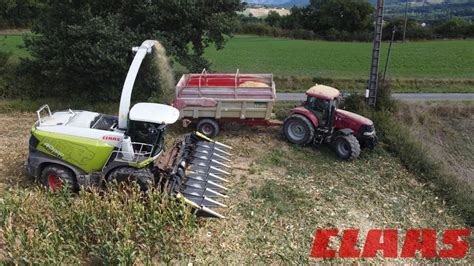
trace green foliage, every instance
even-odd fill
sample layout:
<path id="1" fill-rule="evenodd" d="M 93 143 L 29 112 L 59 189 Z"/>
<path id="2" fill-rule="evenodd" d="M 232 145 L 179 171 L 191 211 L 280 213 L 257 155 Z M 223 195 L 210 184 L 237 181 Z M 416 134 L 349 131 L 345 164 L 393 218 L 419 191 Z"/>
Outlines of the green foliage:
<path id="1" fill-rule="evenodd" d="M 406 39 L 410 40 L 429 39 L 433 39 L 436 37 L 431 27 L 424 27 L 418 22 L 410 18 L 407 22 Z M 397 18 L 389 19 L 384 26 L 383 33 L 383 40 L 391 40 L 392 36 L 392 32 L 395 26 L 395 32 L 394 39 L 395 41 L 399 40 L 403 40 L 403 31 L 405 22 L 403 17 L 395 17 Z"/>
<path id="2" fill-rule="evenodd" d="M 176 59 L 182 65 L 194 71 L 210 65 L 202 56 L 204 51 L 209 44 L 213 44 L 218 48 L 222 48 L 226 40 L 224 35 L 229 35 L 233 27 L 235 12 L 241 5 L 238 0 L 221 2 L 209 1 L 132 1 L 128 0 L 114 1 L 103 1 L 91 0 L 76 2 L 53 0 L 48 0 L 42 13 L 32 30 L 35 34 L 27 38 L 25 43 L 33 58 L 24 60 L 21 71 L 24 75 L 31 74 L 37 83 L 26 90 L 30 96 L 76 96 L 93 100 L 116 100 L 120 95 L 120 90 L 132 56 L 131 47 L 136 46 L 146 39 L 158 39 Z M 156 75 L 144 72 L 138 80 L 139 98 L 146 98 L 159 89 Z M 145 81 L 142 77 L 149 77 Z"/>
<path id="3" fill-rule="evenodd" d="M 474 25 L 463 19 L 458 18 L 454 18 L 440 25 L 435 29 L 436 33 L 450 38 L 467 37 L 474 37 Z"/>
<path id="4" fill-rule="evenodd" d="M 91 192 L 82 192 L 78 195 L 72 195 L 66 190 L 51 192 L 40 190 L 13 189 L 3 194 L 0 204 L 0 221 L 2 244 L 4 262 L 15 264 L 76 264 L 89 262 L 85 264 L 125 264 L 129 265 L 138 263 L 149 264 L 185 259 L 186 241 L 196 224 L 195 217 L 185 205 L 156 192 L 150 193 L 145 199 L 137 187 L 126 193 L 118 193 L 110 190 L 105 193 Z"/>
<path id="5" fill-rule="evenodd" d="M 285 16 L 281 16 L 276 12 L 269 12 L 268 16 L 265 20 L 264 26 L 275 28 L 274 30 L 268 29 L 264 31 L 260 31 L 258 35 L 264 35 L 278 37 L 285 37 L 309 40 L 317 39 L 338 40 L 350 40 L 367 41 L 371 39 L 373 7 L 368 3 L 364 1 L 354 0 L 326 0 L 322 1 L 313 1 L 312 5 L 302 8 L 292 7 L 290 15 Z M 246 20 L 241 20 L 244 22 L 240 32 L 246 34 L 257 34 L 248 30 L 245 25 Z M 253 28 L 258 28 L 254 24 Z"/>
<path id="6" fill-rule="evenodd" d="M 281 19 L 281 15 L 277 12 L 272 10 L 272 11 L 269 12 L 267 18 L 264 20 L 272 27 L 279 26 L 280 21 Z"/>
<path id="7" fill-rule="evenodd" d="M 0 0 L 0 28 L 7 28 L 30 27 L 35 19 L 39 15 L 41 8 L 41 2 L 38 0 Z"/>

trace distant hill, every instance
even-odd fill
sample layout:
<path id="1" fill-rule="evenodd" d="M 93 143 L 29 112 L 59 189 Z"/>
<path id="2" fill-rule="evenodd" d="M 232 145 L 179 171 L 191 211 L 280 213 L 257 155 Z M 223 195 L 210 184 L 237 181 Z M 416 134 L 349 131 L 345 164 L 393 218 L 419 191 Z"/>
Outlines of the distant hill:
<path id="1" fill-rule="evenodd" d="M 242 2 L 246 2 L 249 4 L 261 5 L 276 6 L 283 6 L 288 7 L 297 6 L 299 7 L 309 5 L 310 0 L 247 0 Z"/>
<path id="2" fill-rule="evenodd" d="M 263 5 L 276 6 L 305 6 L 309 4 L 310 0 L 248 0 L 244 2 L 251 4 Z M 469 2 L 469 0 L 409 0 L 409 2 L 423 4 L 423 3 L 430 4 L 450 3 L 462 3 Z M 385 4 L 392 4 L 405 3 L 406 0 L 385 0 Z M 377 0 L 367 0 L 374 5 L 376 4 Z"/>
<path id="3" fill-rule="evenodd" d="M 474 0 L 409 0 L 409 17 L 421 20 L 431 20 L 448 19 L 452 17 L 461 17 L 470 20 L 474 20 Z M 294 7 L 292 6 L 302 7 L 309 4 L 310 0 L 242 0 L 242 2 L 246 2 L 252 5 L 262 5 L 276 7 Z M 385 13 L 388 17 L 403 16 L 405 11 L 405 6 L 406 0 L 385 0 Z M 377 0 L 368 0 L 371 4 L 376 5 Z"/>

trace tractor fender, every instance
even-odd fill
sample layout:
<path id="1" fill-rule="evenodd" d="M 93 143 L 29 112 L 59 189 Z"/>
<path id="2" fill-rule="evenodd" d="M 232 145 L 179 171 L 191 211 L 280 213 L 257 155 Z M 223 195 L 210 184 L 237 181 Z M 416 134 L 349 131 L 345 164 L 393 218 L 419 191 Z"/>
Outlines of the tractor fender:
<path id="1" fill-rule="evenodd" d="M 294 108 L 290 111 L 292 115 L 293 114 L 298 114 L 302 115 L 310 120 L 314 127 L 315 128 L 317 128 L 319 126 L 319 122 L 317 117 L 310 111 L 303 107 L 296 107 L 298 108 Z"/>
<path id="2" fill-rule="evenodd" d="M 334 137 L 336 137 L 340 135 L 341 135 L 347 136 L 353 134 L 354 131 L 352 129 L 348 128 L 344 128 L 339 130 L 334 133 Z"/>

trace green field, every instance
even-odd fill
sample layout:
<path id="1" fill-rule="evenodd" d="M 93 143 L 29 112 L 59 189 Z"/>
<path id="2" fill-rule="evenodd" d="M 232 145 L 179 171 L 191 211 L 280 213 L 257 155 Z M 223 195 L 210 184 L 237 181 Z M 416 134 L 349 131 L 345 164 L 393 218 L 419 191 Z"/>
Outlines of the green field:
<path id="1" fill-rule="evenodd" d="M 29 54 L 23 47 L 23 36 L 19 35 L 3 35 L 5 36 L 0 36 L 0 51 L 11 52 L 13 57 L 16 58 L 25 57 L 29 56 Z"/>
<path id="2" fill-rule="evenodd" d="M 335 87 L 348 92 L 361 92 L 365 90 L 370 66 L 372 43 L 345 42 L 309 41 L 249 36 L 234 36 L 226 45 L 224 49 L 217 51 L 213 46 L 206 50 L 205 57 L 212 62 L 212 72 L 235 72 L 237 68 L 243 73 L 274 73 L 277 87 L 280 92 L 303 91 L 316 82 Z M 451 40 L 449 41 L 436 41 L 397 43 L 393 45 L 392 56 L 388 72 L 388 77 L 392 82 L 392 92 L 474 92 L 474 40 Z M 0 37 L 0 50 L 12 52 L 13 59 L 28 56 L 28 52 L 23 47 L 23 36 L 16 35 Z M 384 43 L 382 47 L 381 68 L 385 65 L 388 44 Z"/>
<path id="3" fill-rule="evenodd" d="M 213 71 L 233 72 L 238 68 L 243 72 L 268 72 L 277 75 L 288 75 L 333 78 L 366 78 L 370 69 L 371 43 L 312 41 L 246 36 L 236 36 L 228 42 L 223 50 L 217 51 L 213 48 L 207 50 L 205 55 L 213 64 Z M 394 43 L 392 51 L 392 57 L 389 72 L 390 77 L 412 79 L 417 78 L 450 79 L 474 79 L 474 40 L 457 40 L 455 41 L 433 41 L 404 43 Z M 384 43 L 382 47 L 382 67 L 385 62 L 388 44 Z"/>

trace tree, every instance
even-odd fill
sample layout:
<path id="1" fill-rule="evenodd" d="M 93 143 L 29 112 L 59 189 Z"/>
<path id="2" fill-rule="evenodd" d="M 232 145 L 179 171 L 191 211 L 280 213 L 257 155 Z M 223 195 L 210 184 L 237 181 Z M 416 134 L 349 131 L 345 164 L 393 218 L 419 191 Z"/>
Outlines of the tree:
<path id="1" fill-rule="evenodd" d="M 435 29 L 435 32 L 445 37 L 455 38 L 456 37 L 464 37 L 468 35 L 470 30 L 470 26 L 469 22 L 463 19 L 459 18 L 454 18 L 448 21 L 447 21 L 439 26 Z"/>
<path id="2" fill-rule="evenodd" d="M 31 26 L 31 25 L 38 15 L 41 7 L 39 0 L 0 0 L 0 28 L 6 28 L 27 27 Z"/>
<path id="3" fill-rule="evenodd" d="M 45 5 L 37 22 L 32 29 L 35 34 L 25 40 L 25 45 L 31 52 L 33 59 L 25 59 L 22 63 L 22 72 L 31 74 L 40 86 L 33 89 L 36 94 L 52 96 L 77 95 L 93 100 L 116 100 L 120 95 L 120 90 L 132 57 L 131 47 L 138 45 L 146 39 L 158 39 L 176 59 L 180 63 L 192 71 L 197 71 L 210 65 L 203 57 L 204 49 L 213 43 L 219 50 L 226 43 L 225 35 L 230 35 L 237 17 L 236 12 L 240 7 L 239 0 L 213 1 L 209 0 L 197 1 L 133 0 L 44 0 Z M 137 85 L 146 96 L 157 89 L 157 82 L 148 80 L 141 82 L 139 78 Z"/>
<path id="4" fill-rule="evenodd" d="M 277 12 L 273 10 L 269 12 L 267 18 L 265 20 L 270 26 L 275 27 L 279 27 L 280 25 L 279 26 L 281 19 L 281 15 Z"/>
<path id="5" fill-rule="evenodd" d="M 328 0 L 323 2 L 315 14 L 314 18 L 317 22 L 318 28 L 324 31 L 333 28 L 338 31 L 356 32 L 365 31 L 372 28 L 372 16 L 374 9 L 368 2 L 359 0 Z"/>

